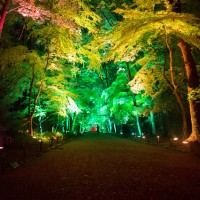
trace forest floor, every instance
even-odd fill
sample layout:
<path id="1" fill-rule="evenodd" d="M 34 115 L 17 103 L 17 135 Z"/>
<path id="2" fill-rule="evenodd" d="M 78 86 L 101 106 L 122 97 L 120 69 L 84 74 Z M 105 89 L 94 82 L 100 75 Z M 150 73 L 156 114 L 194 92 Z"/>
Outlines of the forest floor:
<path id="1" fill-rule="evenodd" d="M 161 143 L 146 141 L 136 141 L 133 138 L 129 139 L 106 134 L 98 135 L 94 134 L 86 134 L 80 137 L 74 139 L 69 142 L 55 145 L 54 150 L 50 151 L 48 146 L 42 148 L 43 152 L 38 147 L 32 153 L 27 150 L 25 159 L 23 150 L 19 150 L 22 158 L 18 160 L 12 161 L 13 166 L 11 165 L 0 173 L 0 199 L 5 200 L 30 200 L 35 199 L 40 200 L 108 200 L 150 199 L 185 200 L 193 200 L 200 199 L 199 185 L 200 181 L 200 157 L 189 153 L 188 147 L 183 146 L 167 141 L 158 141 Z M 0 162 L 6 155 L 6 150 L 0 152 Z"/>

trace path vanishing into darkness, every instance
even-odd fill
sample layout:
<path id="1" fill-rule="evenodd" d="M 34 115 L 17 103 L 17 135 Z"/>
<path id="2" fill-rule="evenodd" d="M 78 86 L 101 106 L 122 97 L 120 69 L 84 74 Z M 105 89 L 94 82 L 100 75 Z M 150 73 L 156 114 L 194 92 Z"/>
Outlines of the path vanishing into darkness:
<path id="1" fill-rule="evenodd" d="M 47 153 L 28 162 L 16 169 L 0 174 L 0 200 L 140 200 L 144 199 L 161 200 L 167 199 L 168 200 L 195 200 L 200 199 L 200 158 L 191 154 L 135 142 L 125 139 L 109 135 L 100 135 L 91 134 L 84 135 L 67 143 L 62 146 Z"/>

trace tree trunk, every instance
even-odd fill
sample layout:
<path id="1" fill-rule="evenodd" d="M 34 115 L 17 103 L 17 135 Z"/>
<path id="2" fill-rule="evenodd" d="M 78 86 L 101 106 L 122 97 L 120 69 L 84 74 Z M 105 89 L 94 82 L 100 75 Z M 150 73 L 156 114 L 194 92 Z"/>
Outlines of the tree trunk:
<path id="1" fill-rule="evenodd" d="M 188 93 L 198 88 L 199 86 L 199 79 L 197 70 L 195 62 L 193 57 L 192 54 L 190 45 L 185 42 L 182 40 L 180 40 L 177 45 L 180 49 L 181 50 L 185 66 L 186 73 L 188 78 Z M 187 141 L 199 141 L 200 143 L 200 106 L 199 99 L 194 100 L 190 99 L 189 98 L 189 103 L 190 113 L 191 117 L 192 131 L 191 135 L 187 139 Z"/>
<path id="2" fill-rule="evenodd" d="M 71 133 L 72 132 L 73 118 L 72 116 L 69 116 L 69 132 Z"/>
<path id="3" fill-rule="evenodd" d="M 28 119 L 28 132 L 30 136 L 33 136 L 33 128 L 32 130 L 33 124 L 33 115 L 30 115 Z"/>
<path id="4" fill-rule="evenodd" d="M 150 115 L 150 120 L 152 129 L 152 133 L 155 137 L 156 133 L 156 128 L 155 123 L 154 114 L 151 110 Z"/>
<path id="5" fill-rule="evenodd" d="M 66 134 L 69 130 L 69 119 L 66 115 L 65 120 L 65 132 Z"/>
<path id="6" fill-rule="evenodd" d="M 173 69 L 173 53 L 171 48 L 169 44 L 167 38 L 167 34 L 165 40 L 168 50 L 169 50 L 170 64 L 170 72 L 171 82 L 168 80 L 165 74 L 166 70 L 164 65 L 164 71 L 163 75 L 166 81 L 173 92 L 178 102 L 181 109 L 182 119 L 182 129 L 184 137 L 186 138 L 188 134 L 187 132 L 188 130 L 187 120 L 186 113 L 181 97 L 178 92 L 178 87 L 176 83 L 175 82 L 174 74 Z"/>
<path id="7" fill-rule="evenodd" d="M 0 22 L 0 37 L 1 39 L 4 24 L 7 13 L 9 2 L 9 0 L 5 0 L 5 2 L 2 9 L 1 13 Z"/>
<path id="8" fill-rule="evenodd" d="M 109 116 L 108 120 L 109 124 L 109 126 L 108 130 L 109 128 L 108 132 L 111 133 L 112 133 L 112 124 Z"/>
<path id="9" fill-rule="evenodd" d="M 40 114 L 38 120 L 39 118 L 39 129 L 41 135 L 43 133 L 42 122 L 42 116 Z"/>
<path id="10" fill-rule="evenodd" d="M 140 123 L 138 114 L 136 112 L 136 121 L 138 132 L 138 136 L 142 136 L 142 133 Z"/>
<path id="11" fill-rule="evenodd" d="M 114 130 L 115 135 L 117 131 L 116 129 L 116 125 L 114 120 L 113 124 Z"/>
<path id="12" fill-rule="evenodd" d="M 72 131 L 74 134 L 75 130 L 75 126 L 77 117 L 77 115 L 74 111 L 74 114 L 72 124 Z"/>

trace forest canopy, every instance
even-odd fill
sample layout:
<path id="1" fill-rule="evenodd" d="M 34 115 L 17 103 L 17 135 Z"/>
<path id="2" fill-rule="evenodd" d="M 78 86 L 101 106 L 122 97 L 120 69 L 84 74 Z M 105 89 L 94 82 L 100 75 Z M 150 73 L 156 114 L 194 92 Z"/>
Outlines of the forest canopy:
<path id="1" fill-rule="evenodd" d="M 0 6 L 0 126 L 5 128 L 8 134 L 16 134 L 22 132 L 31 136 L 43 135 L 47 132 L 67 134 L 79 134 L 90 131 L 92 127 L 100 126 L 100 132 L 129 135 L 133 134 L 139 137 L 146 135 L 156 136 L 161 135 L 168 137 L 177 136 L 190 141 L 200 141 L 200 88 L 199 83 L 200 61 L 200 1 L 196 0 L 191 1 L 187 0 L 119 0 L 60 0 L 56 1 L 50 0 L 1 0 Z"/>

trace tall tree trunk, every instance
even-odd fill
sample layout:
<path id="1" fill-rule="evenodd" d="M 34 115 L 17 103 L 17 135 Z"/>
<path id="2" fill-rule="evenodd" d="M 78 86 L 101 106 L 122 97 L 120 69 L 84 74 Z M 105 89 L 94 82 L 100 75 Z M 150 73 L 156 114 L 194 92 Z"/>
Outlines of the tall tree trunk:
<path id="1" fill-rule="evenodd" d="M 136 121 L 138 132 L 138 136 L 142 136 L 142 133 L 140 123 L 138 114 L 136 112 Z"/>
<path id="2" fill-rule="evenodd" d="M 2 10 L 1 12 L 0 21 L 0 37 L 1 39 L 4 24 L 7 13 L 9 2 L 9 0 L 5 0 L 5 4 L 4 2 Z"/>
<path id="3" fill-rule="evenodd" d="M 111 133 L 112 133 L 112 124 L 109 116 L 108 120 L 109 124 L 108 130 L 109 128 L 108 132 Z"/>
<path id="4" fill-rule="evenodd" d="M 117 132 L 116 128 L 116 124 L 114 122 L 114 131 L 115 135 Z"/>
<path id="5" fill-rule="evenodd" d="M 168 50 L 169 50 L 170 64 L 170 70 L 171 82 L 168 80 L 165 74 L 166 70 L 164 65 L 164 74 L 163 74 L 165 79 L 167 82 L 169 86 L 173 92 L 178 102 L 181 109 L 182 119 L 182 129 L 184 137 L 186 138 L 188 134 L 187 132 L 188 130 L 187 120 L 185 108 L 182 101 L 180 94 L 179 96 L 178 88 L 178 84 L 175 83 L 173 68 L 173 53 L 171 48 L 169 44 L 167 38 L 167 34 L 165 40 Z"/>
<path id="6" fill-rule="evenodd" d="M 152 134 L 155 135 L 156 135 L 156 128 L 155 123 L 154 114 L 151 110 L 150 115 L 150 119 L 152 130 Z"/>
<path id="7" fill-rule="evenodd" d="M 72 129 L 73 121 L 73 117 L 71 115 L 69 118 L 69 132 L 72 133 Z"/>
<path id="8" fill-rule="evenodd" d="M 116 133 L 116 127 L 115 120 L 115 116 L 113 114 L 110 118 L 111 124 L 111 133 Z"/>
<path id="9" fill-rule="evenodd" d="M 195 62 L 193 57 L 192 54 L 190 45 L 185 42 L 182 40 L 180 40 L 177 45 L 180 49 L 181 50 L 185 66 L 186 73 L 188 78 L 188 92 L 189 94 L 192 90 L 193 91 L 199 87 L 199 79 L 197 70 Z M 199 99 L 194 100 L 190 99 L 189 98 L 189 103 L 190 113 L 191 117 L 192 131 L 191 135 L 187 139 L 187 141 L 199 141 L 200 143 L 200 106 Z"/>
<path id="10" fill-rule="evenodd" d="M 74 134 L 75 130 L 75 126 L 77 117 L 77 115 L 74 111 L 74 114 L 72 124 L 72 131 Z"/>
<path id="11" fill-rule="evenodd" d="M 185 42 L 181 39 L 177 44 L 177 45 L 180 49 L 182 53 L 183 59 L 185 64 L 185 68 L 188 79 L 188 93 L 198 88 L 199 86 L 199 81 L 198 74 L 195 62 L 191 52 L 191 48 L 190 45 Z M 187 141 L 198 141 L 200 142 L 200 103 L 198 103 L 199 99 L 197 100 L 193 100 L 189 99 L 189 103 L 190 113 L 191 119 L 192 131 L 191 135 L 187 139 Z M 178 12 L 176 13 L 181 13 L 181 1 L 179 0 L 168 0 L 169 2 L 173 7 L 173 11 Z"/>
<path id="12" fill-rule="evenodd" d="M 81 135 L 82 131 L 82 123 L 78 123 L 80 124 L 79 127 L 79 132 Z"/>
<path id="13" fill-rule="evenodd" d="M 39 126 L 40 134 L 44 133 L 43 132 L 42 125 L 42 116 L 40 114 L 38 120 L 39 118 Z"/>
<path id="14" fill-rule="evenodd" d="M 66 115 L 65 119 L 65 123 L 64 121 L 65 127 L 65 132 L 66 134 L 69 130 L 69 119 Z"/>

